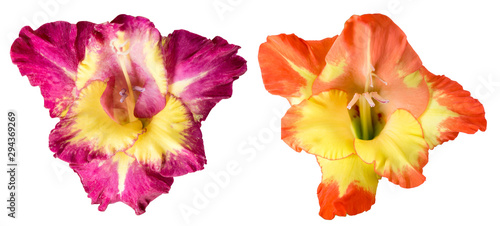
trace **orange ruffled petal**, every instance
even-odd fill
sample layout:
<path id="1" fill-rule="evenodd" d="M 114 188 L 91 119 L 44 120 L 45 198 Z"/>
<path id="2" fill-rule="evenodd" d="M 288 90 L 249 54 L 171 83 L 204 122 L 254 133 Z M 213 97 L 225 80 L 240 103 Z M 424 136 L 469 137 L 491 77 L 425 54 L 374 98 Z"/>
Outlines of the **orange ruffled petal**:
<path id="1" fill-rule="evenodd" d="M 259 51 L 259 61 L 262 73 L 263 81 L 266 88 L 271 94 L 279 95 L 288 99 L 291 104 L 296 104 L 307 98 L 311 95 L 311 88 L 314 81 L 323 69 L 325 65 L 325 56 L 337 37 L 328 38 L 318 41 L 306 41 L 293 34 L 289 35 L 281 34 L 282 35 L 269 36 L 266 42 L 261 45 Z"/>
<path id="2" fill-rule="evenodd" d="M 380 178 L 374 170 L 373 164 L 366 164 L 356 155 L 352 155 L 346 158 L 338 160 L 330 160 L 319 157 L 316 158 L 321 167 L 323 175 L 321 183 L 318 188 L 318 195 L 320 207 L 320 215 L 325 219 L 332 219 L 337 216 L 355 215 L 369 210 L 375 202 L 375 196 L 378 184 Z"/>
<path id="3" fill-rule="evenodd" d="M 425 139 L 431 149 L 444 142 L 455 139 L 460 131 L 461 132 L 472 134 L 480 130 L 485 132 L 487 124 L 485 117 L 485 112 L 481 103 L 477 100 L 471 97 L 469 92 L 463 89 L 461 85 L 444 76 L 437 76 L 424 69 L 423 74 L 428 85 L 431 96 L 427 110 L 419 117 L 424 133 Z"/>

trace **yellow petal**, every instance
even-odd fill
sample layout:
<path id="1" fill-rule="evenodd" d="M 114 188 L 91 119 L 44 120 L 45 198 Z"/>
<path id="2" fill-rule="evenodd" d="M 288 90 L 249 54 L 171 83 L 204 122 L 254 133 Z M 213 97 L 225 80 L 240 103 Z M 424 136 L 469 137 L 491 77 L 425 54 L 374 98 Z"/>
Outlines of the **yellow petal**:
<path id="1" fill-rule="evenodd" d="M 64 118 L 57 124 L 55 129 L 50 133 L 50 148 L 60 159 L 73 163 L 83 163 L 97 157 L 102 158 L 111 156 L 119 151 L 123 151 L 133 145 L 137 138 L 143 131 L 142 125 L 141 121 L 135 121 L 124 125 L 120 125 L 110 118 L 101 105 L 100 99 L 106 87 L 106 82 L 94 81 L 82 90 L 78 98 L 74 103 Z"/>
<path id="2" fill-rule="evenodd" d="M 425 178 L 422 174 L 422 169 L 427 162 L 428 158 L 428 147 L 423 137 L 422 129 L 418 121 L 407 110 L 399 109 L 390 116 L 389 120 L 379 135 L 372 140 L 364 140 L 356 139 L 354 143 L 356 152 L 363 161 L 375 164 L 375 171 L 380 175 L 387 178 L 392 182 L 406 188 L 416 187 L 424 182 Z"/>
<path id="3" fill-rule="evenodd" d="M 134 156 L 138 162 L 149 167 L 153 170 L 160 173 L 164 176 L 179 176 L 193 171 L 201 170 L 206 162 L 204 152 L 201 132 L 199 123 L 194 121 L 190 111 L 184 106 L 180 100 L 171 95 L 167 95 L 165 108 L 152 118 L 151 122 L 146 126 L 146 132 L 140 135 L 138 139 L 132 147 L 125 152 L 128 154 Z"/>
<path id="4" fill-rule="evenodd" d="M 324 92 L 314 96 L 297 105 L 293 105 L 284 116 L 282 120 L 282 138 L 290 147 L 299 152 L 303 150 L 309 153 L 328 159 L 337 159 L 344 158 L 354 153 L 353 143 L 355 138 L 350 117 L 347 108 L 347 98 L 344 92 L 337 90 Z"/>

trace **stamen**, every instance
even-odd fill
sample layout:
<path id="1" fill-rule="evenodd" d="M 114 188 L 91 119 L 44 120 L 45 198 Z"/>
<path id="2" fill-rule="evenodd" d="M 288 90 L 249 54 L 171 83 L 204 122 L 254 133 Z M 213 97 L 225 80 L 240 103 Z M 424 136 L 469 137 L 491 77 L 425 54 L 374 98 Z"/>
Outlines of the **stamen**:
<path id="1" fill-rule="evenodd" d="M 127 95 L 123 96 L 122 96 L 120 100 L 120 103 L 123 103 L 125 100 L 127 96 Z"/>
<path id="2" fill-rule="evenodd" d="M 126 90 L 124 87 L 119 93 L 120 97 L 121 95 L 120 103 L 123 103 L 128 96 L 127 92 L 126 94 Z"/>
<path id="3" fill-rule="evenodd" d="M 145 91 L 145 88 L 144 87 L 134 86 L 133 89 L 134 91 L 143 92 Z"/>
<path id="4" fill-rule="evenodd" d="M 359 93 L 355 93 L 353 97 L 347 106 L 347 109 L 351 109 L 353 105 L 357 102 L 360 96 L 360 94 Z"/>
<path id="5" fill-rule="evenodd" d="M 374 103 L 370 94 L 371 93 L 365 92 L 367 93 L 363 93 L 364 98 L 366 99 L 370 106 L 370 107 L 374 107 L 375 105 L 375 103 Z"/>
<path id="6" fill-rule="evenodd" d="M 383 83 L 386 85 L 389 84 L 387 82 L 382 79 L 374 73 L 372 72 L 371 74 L 372 76 L 377 78 L 378 79 Z M 373 87 L 372 84 L 371 86 Z"/>
<path id="7" fill-rule="evenodd" d="M 118 93 L 122 96 L 126 95 L 126 89 L 124 88 Z"/>
<path id="8" fill-rule="evenodd" d="M 385 99 L 382 97 L 376 92 L 372 92 L 370 93 L 371 97 L 372 97 L 379 102 L 385 104 L 389 102 L 389 100 Z"/>

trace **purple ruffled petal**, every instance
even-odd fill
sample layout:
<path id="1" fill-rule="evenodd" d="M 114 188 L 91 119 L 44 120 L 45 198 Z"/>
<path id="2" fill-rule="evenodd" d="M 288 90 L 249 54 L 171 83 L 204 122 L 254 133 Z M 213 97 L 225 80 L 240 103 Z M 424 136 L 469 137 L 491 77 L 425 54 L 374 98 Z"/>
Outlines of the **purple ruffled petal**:
<path id="1" fill-rule="evenodd" d="M 180 98 L 191 110 L 197 121 L 203 121 L 210 111 L 220 100 L 228 98 L 232 95 L 232 82 L 246 71 L 246 61 L 241 57 L 236 54 L 239 47 L 228 43 L 227 41 L 220 37 L 216 37 L 211 40 L 184 30 L 176 30 L 166 38 L 167 42 L 163 49 L 166 63 L 169 92 Z"/>
<path id="2" fill-rule="evenodd" d="M 70 164 L 71 168 L 79 175 L 84 188 L 93 204 L 100 204 L 98 209 L 103 212 L 109 204 L 120 201 L 132 207 L 138 215 L 144 213 L 146 208 L 150 202 L 163 193 L 168 193 L 173 182 L 173 177 L 165 177 L 142 166 L 133 158 L 128 156 L 121 152 L 107 160 L 97 160 L 84 164 Z"/>
<path id="3" fill-rule="evenodd" d="M 94 24 L 89 22 L 80 22 L 76 25 L 61 21 L 45 24 L 36 30 L 33 30 L 29 27 L 25 27 L 20 31 L 19 38 L 16 39 L 11 48 L 11 56 L 13 63 L 17 65 L 22 75 L 27 75 L 32 86 L 40 86 L 41 92 L 45 102 L 44 106 L 50 110 L 50 117 L 60 117 L 67 108 L 73 102 L 75 91 L 75 83 L 78 65 L 85 55 L 85 47 L 93 30 Z"/>

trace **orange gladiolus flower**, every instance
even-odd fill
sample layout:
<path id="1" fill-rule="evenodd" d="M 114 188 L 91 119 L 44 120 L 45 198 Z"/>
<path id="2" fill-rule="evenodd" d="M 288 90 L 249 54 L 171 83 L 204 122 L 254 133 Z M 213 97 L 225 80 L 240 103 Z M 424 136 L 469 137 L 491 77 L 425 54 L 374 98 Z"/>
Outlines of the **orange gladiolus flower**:
<path id="1" fill-rule="evenodd" d="M 303 150 L 316 156 L 323 174 L 318 190 L 321 217 L 332 220 L 335 216 L 353 215 L 369 210 L 375 201 L 375 195 L 379 179 L 383 177 L 404 188 L 416 187 L 426 181 L 422 171 L 428 160 L 428 150 L 442 143 L 456 138 L 459 132 L 472 134 L 479 130 L 486 131 L 486 120 L 483 106 L 457 83 L 444 76 L 437 76 L 428 71 L 407 41 L 404 32 L 386 16 L 379 14 L 352 16 L 345 24 L 341 35 L 317 41 L 305 41 L 294 35 L 269 36 L 266 42 L 261 45 L 259 52 L 259 60 L 265 86 L 269 93 L 286 97 L 292 106 L 282 119 L 282 138 L 290 147 L 299 152 Z"/>

